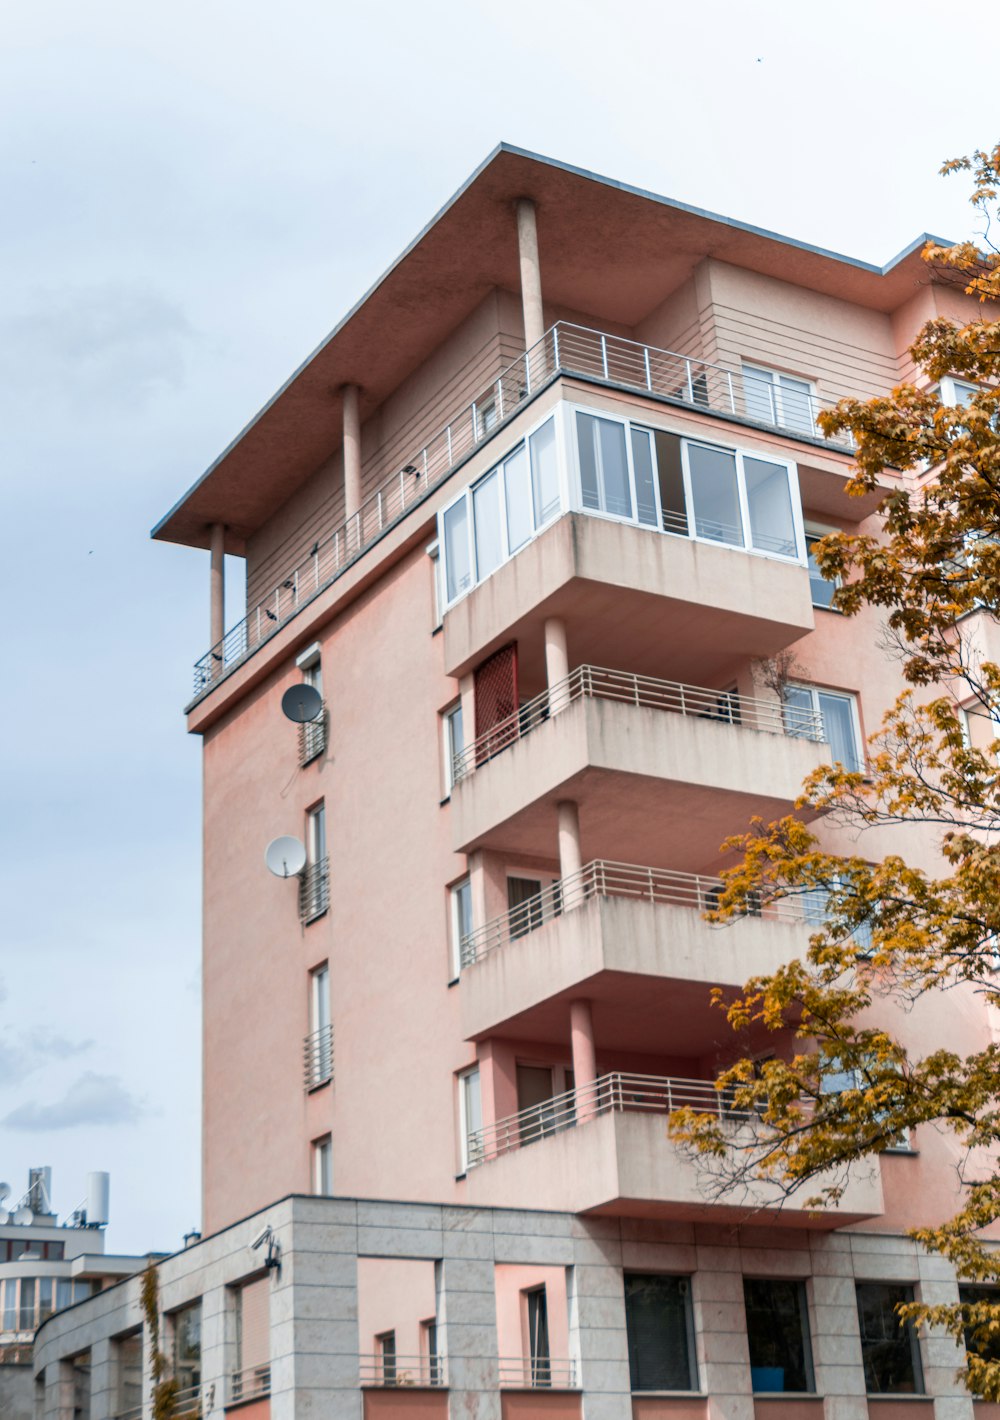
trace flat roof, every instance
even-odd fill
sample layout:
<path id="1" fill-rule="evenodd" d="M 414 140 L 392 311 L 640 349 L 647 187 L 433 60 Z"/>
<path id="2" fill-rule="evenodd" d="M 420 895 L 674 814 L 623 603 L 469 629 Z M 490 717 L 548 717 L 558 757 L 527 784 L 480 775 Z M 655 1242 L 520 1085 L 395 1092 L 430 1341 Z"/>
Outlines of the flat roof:
<path id="1" fill-rule="evenodd" d="M 152 538 L 206 548 L 212 523 L 226 523 L 228 551 L 242 552 L 246 539 L 270 517 L 339 445 L 342 430 L 339 389 L 349 382 L 361 387 L 361 419 L 365 419 L 428 357 L 495 287 L 520 290 L 514 203 L 525 196 L 536 203 L 544 299 L 547 305 L 585 311 L 595 319 L 633 326 L 683 284 L 706 256 L 884 312 L 898 308 L 928 271 L 919 254 L 927 241 L 943 242 L 925 232 L 881 267 L 760 228 L 501 142 L 156 526 Z"/>

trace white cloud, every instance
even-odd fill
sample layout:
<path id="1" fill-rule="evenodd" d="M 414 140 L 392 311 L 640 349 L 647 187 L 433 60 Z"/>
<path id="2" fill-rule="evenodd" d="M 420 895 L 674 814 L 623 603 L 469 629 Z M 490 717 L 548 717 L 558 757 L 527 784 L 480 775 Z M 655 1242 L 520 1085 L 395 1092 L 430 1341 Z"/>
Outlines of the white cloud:
<path id="1" fill-rule="evenodd" d="M 73 1128 L 81 1126 L 135 1124 L 144 1112 L 143 1103 L 128 1092 L 118 1077 L 85 1072 L 66 1092 L 62 1099 L 46 1106 L 32 1101 L 16 1108 L 2 1122 L 7 1128 L 36 1132 Z"/>

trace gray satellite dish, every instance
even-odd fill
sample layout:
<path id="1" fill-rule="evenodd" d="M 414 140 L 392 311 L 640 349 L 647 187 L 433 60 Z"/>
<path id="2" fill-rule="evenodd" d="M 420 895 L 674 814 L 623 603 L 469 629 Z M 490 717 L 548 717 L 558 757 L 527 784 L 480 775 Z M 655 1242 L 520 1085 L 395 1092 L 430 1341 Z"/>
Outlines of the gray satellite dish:
<path id="1" fill-rule="evenodd" d="M 316 687 L 303 683 L 288 688 L 282 697 L 281 705 L 284 715 L 294 723 L 313 722 L 321 716 L 323 709 L 322 697 Z"/>
<path id="2" fill-rule="evenodd" d="M 26 1206 L 21 1206 L 15 1211 L 12 1221 L 16 1224 L 22 1226 L 29 1226 L 34 1220 L 34 1214 L 31 1208 Z"/>
<path id="3" fill-rule="evenodd" d="M 0 1203 L 2 1203 L 6 1198 L 10 1196 L 11 1190 L 11 1186 L 6 1182 L 0 1182 Z"/>
<path id="4" fill-rule="evenodd" d="M 306 851 L 302 842 L 293 836 L 282 836 L 272 841 L 268 846 L 265 853 L 265 863 L 271 873 L 281 878 L 286 878 L 299 875 L 306 866 Z"/>

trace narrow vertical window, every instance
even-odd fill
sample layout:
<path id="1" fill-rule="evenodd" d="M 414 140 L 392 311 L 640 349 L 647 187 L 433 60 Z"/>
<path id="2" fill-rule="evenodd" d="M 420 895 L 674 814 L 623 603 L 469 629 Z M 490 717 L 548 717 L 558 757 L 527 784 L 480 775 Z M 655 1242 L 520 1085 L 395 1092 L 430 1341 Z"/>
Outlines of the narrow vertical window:
<path id="1" fill-rule="evenodd" d="M 479 1067 L 477 1066 L 460 1074 L 458 1078 L 459 1094 L 460 1153 L 461 1169 L 463 1173 L 483 1160 L 482 1117 L 480 1079 Z"/>
<path id="2" fill-rule="evenodd" d="M 320 714 L 315 720 L 304 722 L 299 728 L 299 754 L 300 762 L 303 766 L 319 756 L 326 748 L 327 718 L 325 704 Z M 304 683 L 315 689 L 322 700 L 324 696 L 321 651 L 319 645 L 313 645 L 297 659 L 296 663 L 302 674 Z"/>
<path id="3" fill-rule="evenodd" d="M 329 871 L 325 809 L 324 803 L 320 802 L 306 813 L 306 841 L 307 863 L 300 880 L 300 914 L 304 923 L 312 921 L 327 911 L 329 904 Z"/>
<path id="4" fill-rule="evenodd" d="M 482 580 L 493 572 L 500 564 L 504 556 L 501 505 L 501 483 L 499 470 L 495 470 L 473 487 L 472 498 L 475 534 L 476 580 Z"/>
<path id="5" fill-rule="evenodd" d="M 653 464 L 652 441 L 649 431 L 632 426 L 631 433 L 632 458 L 635 477 L 636 513 L 639 523 L 656 528 L 659 522 L 656 504 Z"/>
<path id="6" fill-rule="evenodd" d="M 428 1385 L 437 1386 L 443 1384 L 443 1369 L 439 1351 L 438 1330 L 436 1318 L 430 1318 L 421 1322 L 421 1340 L 422 1356 L 426 1361 L 426 1378 Z"/>
<path id="7" fill-rule="evenodd" d="M 796 556 L 796 538 L 792 505 L 787 469 L 782 465 L 744 455 L 743 460 L 752 545 L 756 550 L 791 557 Z"/>
<path id="8" fill-rule="evenodd" d="M 530 539 L 534 532 L 529 464 L 526 448 L 523 443 L 503 465 L 507 519 L 507 555 L 514 553 Z"/>
<path id="9" fill-rule="evenodd" d="M 530 1365 L 530 1379 L 532 1387 L 550 1387 L 552 1382 L 546 1290 L 544 1286 L 528 1291 L 525 1295 Z"/>
<path id="10" fill-rule="evenodd" d="M 445 797 L 450 795 L 458 774 L 459 760 L 465 748 L 464 728 L 461 700 L 442 712 L 441 718 L 442 723 L 443 777 L 444 781 Z"/>
<path id="11" fill-rule="evenodd" d="M 689 442 L 686 446 L 689 463 L 696 536 L 740 547 L 744 545 L 735 453 Z"/>
<path id="12" fill-rule="evenodd" d="M 466 877 L 450 889 L 451 917 L 452 967 L 453 979 L 457 979 L 463 966 L 471 964 L 475 959 L 475 946 L 472 942 L 473 922 L 471 880 Z"/>
<path id="13" fill-rule="evenodd" d="M 924 1390 L 916 1333 L 911 1323 L 901 1321 L 896 1308 L 915 1299 L 913 1287 L 899 1284 L 871 1282 L 857 1284 L 856 1291 L 866 1390 L 869 1395 L 891 1393 L 922 1394 Z"/>
<path id="14" fill-rule="evenodd" d="M 577 422 L 582 496 L 584 508 L 626 518 L 633 516 L 625 437 L 625 424 L 578 411 Z"/>
<path id="15" fill-rule="evenodd" d="M 804 1283 L 796 1280 L 760 1280 L 745 1278 L 744 1287 L 752 1387 L 754 1393 L 783 1392 L 812 1392 L 815 1388 L 813 1376 L 808 1318 Z"/>
<path id="16" fill-rule="evenodd" d="M 397 1382 L 397 1358 L 396 1335 L 394 1330 L 380 1334 L 375 1338 L 378 1357 L 381 1383 L 387 1386 L 395 1386 Z"/>
<path id="17" fill-rule="evenodd" d="M 451 603 L 472 585 L 472 570 L 470 550 L 468 498 L 464 497 L 444 513 L 442 520 L 445 556 L 447 601 Z"/>
<path id="18" fill-rule="evenodd" d="M 538 530 L 560 511 L 561 502 L 559 484 L 558 458 L 555 419 L 551 418 L 528 439 L 531 466 L 532 496 L 535 526 Z"/>
<path id="19" fill-rule="evenodd" d="M 839 582 L 828 580 L 821 575 L 814 549 L 824 534 L 820 532 L 811 532 L 807 531 L 805 537 L 811 596 L 813 606 L 831 610 L 833 597 Z"/>
<path id="20" fill-rule="evenodd" d="M 312 1147 L 313 1193 L 318 1196 L 331 1196 L 333 1192 L 333 1170 L 332 1139 L 330 1134 L 314 1141 Z"/>
<path id="21" fill-rule="evenodd" d="M 333 1047 L 330 1002 L 329 973 L 328 963 L 324 963 L 310 972 L 309 989 L 310 1032 L 306 1046 L 306 1079 L 308 1088 L 313 1088 L 328 1081 L 332 1077 L 333 1065 Z"/>

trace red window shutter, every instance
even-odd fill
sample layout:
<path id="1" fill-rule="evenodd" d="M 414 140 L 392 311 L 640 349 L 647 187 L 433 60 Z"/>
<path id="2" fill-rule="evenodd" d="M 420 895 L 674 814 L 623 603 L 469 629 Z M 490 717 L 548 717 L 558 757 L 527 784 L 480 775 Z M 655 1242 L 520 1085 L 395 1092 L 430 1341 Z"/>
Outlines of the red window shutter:
<path id="1" fill-rule="evenodd" d="M 477 752 L 477 763 L 482 763 L 518 737 L 518 679 L 517 646 L 516 641 L 500 649 L 481 664 L 474 673 L 475 719 L 475 737 L 480 746 Z"/>

